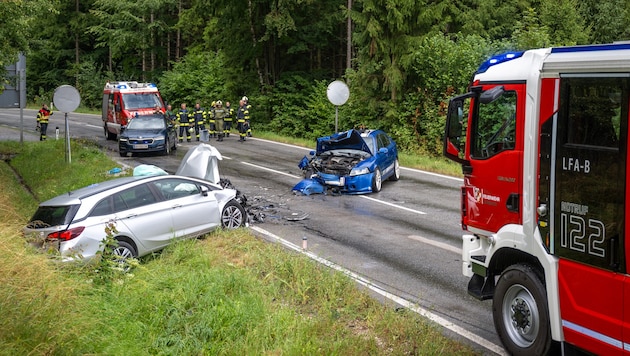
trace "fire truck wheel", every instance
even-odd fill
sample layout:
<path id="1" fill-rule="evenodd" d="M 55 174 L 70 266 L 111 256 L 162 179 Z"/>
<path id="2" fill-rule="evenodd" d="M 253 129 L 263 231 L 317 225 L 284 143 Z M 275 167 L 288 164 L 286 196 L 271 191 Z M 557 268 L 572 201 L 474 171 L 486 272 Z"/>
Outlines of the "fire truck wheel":
<path id="1" fill-rule="evenodd" d="M 379 167 L 375 168 L 372 180 L 372 192 L 380 192 L 382 187 L 382 177 L 380 169 L 378 168 Z"/>
<path id="2" fill-rule="evenodd" d="M 497 283 L 493 300 L 493 317 L 495 326 L 499 336 L 509 353 L 513 355 L 547 355 L 552 342 L 547 304 L 546 292 L 543 283 L 531 266 L 520 264 L 507 268 L 501 275 Z"/>

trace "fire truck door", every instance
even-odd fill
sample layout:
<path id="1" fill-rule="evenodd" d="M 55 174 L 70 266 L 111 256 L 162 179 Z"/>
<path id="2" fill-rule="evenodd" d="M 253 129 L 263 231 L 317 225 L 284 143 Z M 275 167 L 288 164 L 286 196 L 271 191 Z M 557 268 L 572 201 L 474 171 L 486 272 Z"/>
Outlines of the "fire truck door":
<path id="1" fill-rule="evenodd" d="M 523 125 L 525 94 L 525 84 L 502 84 L 497 86 L 483 86 L 484 91 L 477 100 L 471 122 L 468 128 L 472 139 L 470 143 L 470 171 L 465 174 L 466 200 L 466 212 L 463 221 L 465 225 L 491 232 L 496 232 L 504 225 L 521 223 L 521 213 L 520 209 L 522 186 L 522 175 Z"/>
<path id="2" fill-rule="evenodd" d="M 558 279 L 562 325 L 566 341 L 591 352 L 608 355 L 621 354 L 624 349 L 623 323 L 624 305 L 624 285 L 627 281 L 625 270 L 624 233 L 627 125 L 628 113 L 628 78 L 584 74 L 577 76 L 561 76 L 554 95 L 560 104 L 556 115 L 549 117 L 541 126 L 540 206 L 550 207 L 549 211 L 539 209 L 539 227 L 543 236 L 549 234 L 549 251 L 559 257 Z M 550 79 L 557 84 L 559 79 Z"/>

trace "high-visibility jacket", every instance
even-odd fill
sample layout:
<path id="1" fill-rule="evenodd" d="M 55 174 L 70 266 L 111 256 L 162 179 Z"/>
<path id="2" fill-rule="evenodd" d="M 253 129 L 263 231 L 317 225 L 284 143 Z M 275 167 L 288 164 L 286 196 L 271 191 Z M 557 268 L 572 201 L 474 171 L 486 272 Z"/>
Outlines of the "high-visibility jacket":
<path id="1" fill-rule="evenodd" d="M 182 110 L 180 109 L 176 116 L 176 119 L 180 126 L 189 126 L 189 122 L 191 121 L 190 112 L 187 110 Z"/>
<path id="2" fill-rule="evenodd" d="M 41 108 L 43 109 L 40 109 L 37 115 L 37 122 L 40 123 L 45 123 L 47 124 L 49 120 L 49 116 L 53 114 L 49 109 Z"/>

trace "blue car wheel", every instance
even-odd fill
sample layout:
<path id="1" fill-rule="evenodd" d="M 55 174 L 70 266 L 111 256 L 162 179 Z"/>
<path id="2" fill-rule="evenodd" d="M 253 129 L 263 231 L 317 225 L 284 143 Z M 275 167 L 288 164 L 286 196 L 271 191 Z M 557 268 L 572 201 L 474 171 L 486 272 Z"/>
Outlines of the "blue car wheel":
<path id="1" fill-rule="evenodd" d="M 379 168 L 377 167 L 376 167 L 373 175 L 372 184 L 372 191 L 375 192 L 380 192 L 382 187 L 382 176 Z"/>

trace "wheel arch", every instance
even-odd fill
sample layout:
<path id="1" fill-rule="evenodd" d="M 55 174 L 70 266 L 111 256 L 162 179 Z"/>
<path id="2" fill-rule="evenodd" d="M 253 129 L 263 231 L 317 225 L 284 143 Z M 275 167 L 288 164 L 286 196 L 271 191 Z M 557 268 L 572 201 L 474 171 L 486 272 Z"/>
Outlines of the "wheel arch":
<path id="1" fill-rule="evenodd" d="M 135 251 L 138 256 L 140 255 L 140 250 L 139 252 L 138 246 L 133 239 L 125 235 L 120 235 L 115 237 L 115 239 L 118 241 L 123 241 L 128 243 L 133 247 Z"/>

